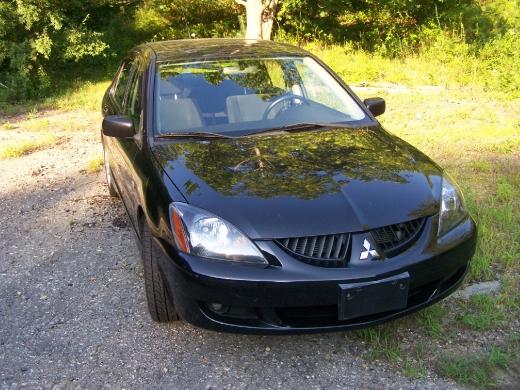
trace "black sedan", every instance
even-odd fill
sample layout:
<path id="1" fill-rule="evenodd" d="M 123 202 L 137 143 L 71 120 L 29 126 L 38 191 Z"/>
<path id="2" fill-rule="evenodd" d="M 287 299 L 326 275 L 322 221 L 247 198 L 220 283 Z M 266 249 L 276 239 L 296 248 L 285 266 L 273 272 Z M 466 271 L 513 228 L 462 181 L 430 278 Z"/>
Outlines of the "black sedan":
<path id="1" fill-rule="evenodd" d="M 258 333 L 295 333 L 350 329 L 376 324 L 416 311 L 451 294 L 463 280 L 476 247 L 476 228 L 456 184 L 442 169 L 414 147 L 384 130 L 375 118 L 386 110 L 384 99 L 372 98 L 361 102 L 348 86 L 315 56 L 299 48 L 274 42 L 231 39 L 199 39 L 151 43 L 136 47 L 123 62 L 104 97 L 102 135 L 106 173 L 110 194 L 121 198 L 135 230 L 142 257 L 148 306 L 152 319 L 163 322 L 181 319 L 195 325 L 216 330 Z"/>

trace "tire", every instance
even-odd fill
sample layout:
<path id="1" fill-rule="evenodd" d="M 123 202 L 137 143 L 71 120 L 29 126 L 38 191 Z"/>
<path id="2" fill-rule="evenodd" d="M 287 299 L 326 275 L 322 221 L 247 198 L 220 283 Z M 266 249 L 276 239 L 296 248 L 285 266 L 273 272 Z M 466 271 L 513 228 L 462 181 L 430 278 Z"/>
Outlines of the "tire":
<path id="1" fill-rule="evenodd" d="M 103 147 L 103 151 L 104 163 L 103 165 L 109 192 L 110 197 L 119 197 L 114 181 L 110 167 L 109 162 L 105 148 L 106 147 Z"/>
<path id="2" fill-rule="evenodd" d="M 152 238 L 150 230 L 145 221 L 143 224 L 141 239 L 142 247 L 141 256 L 143 264 L 144 277 L 145 281 L 145 290 L 149 312 L 153 320 L 157 322 L 167 322 L 179 320 L 172 298 L 168 292 L 158 265 L 158 259 L 165 255 Z"/>

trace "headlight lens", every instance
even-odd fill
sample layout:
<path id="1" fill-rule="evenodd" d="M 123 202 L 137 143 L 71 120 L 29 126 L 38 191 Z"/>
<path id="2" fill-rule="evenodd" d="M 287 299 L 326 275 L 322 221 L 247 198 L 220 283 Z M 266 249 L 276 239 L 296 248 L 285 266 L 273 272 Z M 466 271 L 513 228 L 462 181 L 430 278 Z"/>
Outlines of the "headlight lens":
<path id="1" fill-rule="evenodd" d="M 438 234 L 440 236 L 444 235 L 459 223 L 467 214 L 467 213 L 462 194 L 450 177 L 443 176 L 442 185 L 441 206 L 440 210 Z"/>
<path id="2" fill-rule="evenodd" d="M 172 226 L 172 230 L 178 248 L 183 252 L 203 257 L 224 260 L 247 263 L 256 263 L 267 264 L 267 262 L 259 250 L 248 238 L 232 225 L 226 221 L 207 211 L 179 202 L 175 202 L 170 205 L 170 217 Z"/>

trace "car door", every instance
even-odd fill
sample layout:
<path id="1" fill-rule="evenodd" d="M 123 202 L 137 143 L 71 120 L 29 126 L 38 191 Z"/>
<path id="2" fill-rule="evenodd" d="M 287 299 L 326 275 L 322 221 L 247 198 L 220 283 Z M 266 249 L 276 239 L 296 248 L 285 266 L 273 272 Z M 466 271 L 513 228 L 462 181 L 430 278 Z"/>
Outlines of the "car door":
<path id="1" fill-rule="evenodd" d="M 102 105 L 103 115 L 105 116 L 122 114 L 124 105 L 124 101 L 130 80 L 132 65 L 132 58 L 130 57 L 124 60 L 119 68 L 115 78 L 109 91 L 108 95 L 104 100 Z M 121 193 L 123 183 L 121 175 L 121 157 L 119 151 L 119 141 L 114 137 L 103 137 L 103 144 L 106 154 L 106 158 L 108 158 L 111 172 L 119 192 Z"/>
<path id="2" fill-rule="evenodd" d="M 120 68 L 118 79 L 111 92 L 112 102 L 108 115 L 127 115 L 135 119 L 134 124 L 136 132 L 134 137 L 130 138 L 106 137 L 104 141 L 109 147 L 107 148 L 110 152 L 110 161 L 112 172 L 122 200 L 127 210 L 133 224 L 135 223 L 135 195 L 136 187 L 133 178 L 133 161 L 136 153 L 140 145 L 140 125 L 139 121 L 140 113 L 135 114 L 135 110 L 140 110 L 140 103 L 136 105 L 136 100 L 140 99 L 141 93 L 135 90 L 143 85 L 139 81 L 142 75 L 141 68 L 141 57 L 138 53 L 134 53 L 123 62 Z"/>
<path id="3" fill-rule="evenodd" d="M 131 220 L 135 228 L 137 225 L 137 216 L 136 211 L 139 204 L 140 194 L 139 192 L 142 187 L 142 178 L 136 168 L 135 160 L 142 147 L 143 127 L 143 108 L 144 84 L 143 80 L 147 63 L 146 58 L 140 55 L 134 60 L 132 68 L 131 77 L 122 113 L 132 119 L 135 131 L 135 136 L 131 139 L 123 139 L 119 144 L 119 148 L 123 157 L 121 161 L 121 175 L 124 177 L 125 187 L 124 201 L 129 213 Z"/>

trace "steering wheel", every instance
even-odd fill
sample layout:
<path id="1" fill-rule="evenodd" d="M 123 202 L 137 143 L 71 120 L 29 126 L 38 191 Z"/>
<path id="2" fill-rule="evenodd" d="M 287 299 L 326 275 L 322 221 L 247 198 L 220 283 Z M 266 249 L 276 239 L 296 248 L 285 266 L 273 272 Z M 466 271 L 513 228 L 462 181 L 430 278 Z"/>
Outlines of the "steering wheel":
<path id="1" fill-rule="evenodd" d="M 299 100 L 302 102 L 299 104 L 308 104 L 308 99 L 302 96 L 293 94 L 289 94 L 291 95 L 283 95 L 271 102 L 264 112 L 262 119 L 263 120 L 267 120 L 268 117 L 271 113 L 275 107 L 288 100 Z"/>

